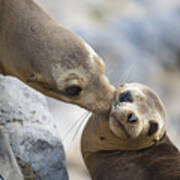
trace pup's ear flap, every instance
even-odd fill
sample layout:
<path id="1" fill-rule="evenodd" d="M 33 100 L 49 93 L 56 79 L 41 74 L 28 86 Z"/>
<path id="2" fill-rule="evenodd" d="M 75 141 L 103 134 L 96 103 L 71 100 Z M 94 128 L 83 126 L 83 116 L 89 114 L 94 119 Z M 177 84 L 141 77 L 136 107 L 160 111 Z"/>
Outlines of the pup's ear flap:
<path id="1" fill-rule="evenodd" d="M 149 126 L 148 136 L 151 136 L 157 132 L 158 128 L 158 123 L 154 122 L 155 121 L 150 121 L 149 124 L 150 128 Z"/>

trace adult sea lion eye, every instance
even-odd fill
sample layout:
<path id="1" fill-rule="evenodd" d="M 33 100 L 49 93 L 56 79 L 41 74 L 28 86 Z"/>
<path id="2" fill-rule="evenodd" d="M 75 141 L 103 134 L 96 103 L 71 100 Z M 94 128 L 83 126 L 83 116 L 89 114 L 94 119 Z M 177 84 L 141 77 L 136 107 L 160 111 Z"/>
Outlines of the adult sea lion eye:
<path id="1" fill-rule="evenodd" d="M 68 87 L 65 89 L 65 95 L 68 96 L 79 96 L 81 91 L 82 91 L 82 88 L 80 86 L 76 85 L 72 85 Z"/>
<path id="2" fill-rule="evenodd" d="M 4 179 L 0 174 L 0 180 L 4 180 Z"/>
<path id="3" fill-rule="evenodd" d="M 125 92 L 120 93 L 119 98 L 119 102 L 133 102 L 133 99 L 131 93 L 129 91 L 125 91 Z"/>

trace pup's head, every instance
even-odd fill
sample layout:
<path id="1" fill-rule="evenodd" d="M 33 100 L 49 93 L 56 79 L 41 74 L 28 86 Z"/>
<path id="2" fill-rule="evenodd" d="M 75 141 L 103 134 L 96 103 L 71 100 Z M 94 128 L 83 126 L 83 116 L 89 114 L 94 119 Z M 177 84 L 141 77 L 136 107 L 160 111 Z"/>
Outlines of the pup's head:
<path id="1" fill-rule="evenodd" d="M 164 107 L 161 101 L 157 95 L 149 88 L 143 85 L 136 83 L 132 83 L 128 84 L 125 84 L 118 89 L 117 92 L 116 99 L 112 107 L 109 122 L 111 130 L 115 136 L 124 141 L 126 145 L 131 149 L 142 146 L 150 145 L 157 141 L 164 135 L 165 131 L 165 126 L 166 122 L 165 111 Z"/>

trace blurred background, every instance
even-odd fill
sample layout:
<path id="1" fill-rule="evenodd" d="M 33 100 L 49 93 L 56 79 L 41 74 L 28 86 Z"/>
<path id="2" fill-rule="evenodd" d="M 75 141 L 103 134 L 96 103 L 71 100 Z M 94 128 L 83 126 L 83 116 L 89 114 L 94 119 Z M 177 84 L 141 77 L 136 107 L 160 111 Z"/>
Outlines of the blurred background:
<path id="1" fill-rule="evenodd" d="M 104 60 L 106 64 L 106 69 L 107 75 L 112 83 L 117 87 L 122 83 L 135 81 L 143 83 L 149 86 L 158 92 L 166 107 L 168 116 L 168 133 L 174 143 L 180 148 L 180 58 L 180 0 L 75 0 L 35 0 L 52 15 L 60 24 L 65 26 L 78 34 L 88 42 Z M 86 180 L 90 179 L 87 171 L 83 163 L 80 152 L 80 138 L 82 129 L 88 118 L 87 112 L 79 107 L 64 103 L 48 98 L 49 107 L 58 124 L 58 133 L 65 147 L 67 160 L 68 170 L 71 180 Z"/>

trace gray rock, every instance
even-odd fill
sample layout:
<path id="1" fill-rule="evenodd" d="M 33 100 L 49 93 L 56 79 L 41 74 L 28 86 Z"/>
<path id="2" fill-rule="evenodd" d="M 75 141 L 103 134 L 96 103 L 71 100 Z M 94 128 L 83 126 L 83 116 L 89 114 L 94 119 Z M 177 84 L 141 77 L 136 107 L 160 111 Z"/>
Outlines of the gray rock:
<path id="1" fill-rule="evenodd" d="M 64 150 L 62 145 L 56 133 L 56 126 L 51 114 L 49 112 L 46 100 L 44 96 L 31 88 L 25 85 L 18 80 L 12 77 L 6 77 L 0 76 L 0 125 L 4 127 L 4 130 L 7 134 L 14 153 L 22 169 L 23 174 L 29 176 L 33 176 L 36 180 L 40 179 L 47 180 L 64 180 L 68 179 L 68 177 L 65 165 L 65 159 Z"/>
<path id="2" fill-rule="evenodd" d="M 19 168 L 13 153 L 10 145 L 8 141 L 8 139 L 5 135 L 2 128 L 0 128 L 0 180 L 22 180 L 24 179 L 22 174 L 21 173 L 20 168 Z"/>

